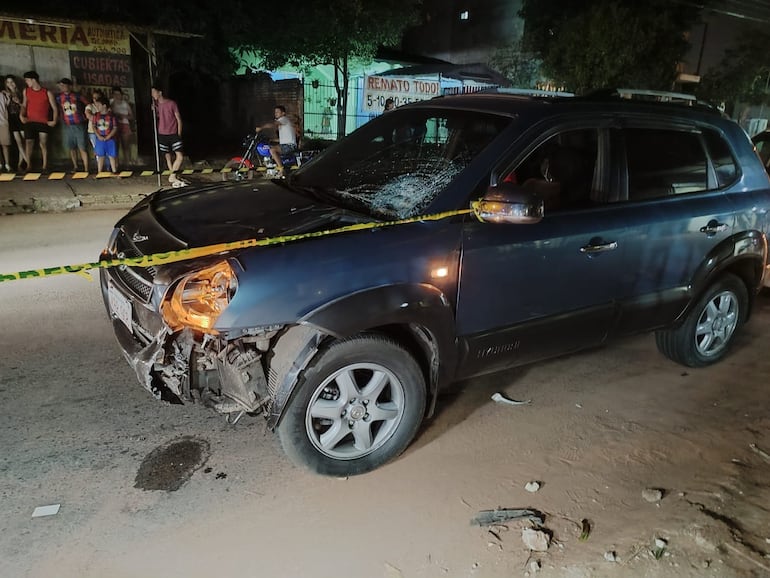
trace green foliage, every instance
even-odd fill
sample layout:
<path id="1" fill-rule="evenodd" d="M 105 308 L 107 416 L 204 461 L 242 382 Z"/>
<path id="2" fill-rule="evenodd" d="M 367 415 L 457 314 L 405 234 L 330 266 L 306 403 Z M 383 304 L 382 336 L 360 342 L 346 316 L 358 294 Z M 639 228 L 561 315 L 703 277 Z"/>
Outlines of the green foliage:
<path id="1" fill-rule="evenodd" d="M 533 53 L 524 51 L 521 42 L 517 42 L 510 45 L 496 49 L 489 58 L 488 66 L 497 71 L 510 80 L 514 87 L 523 88 L 534 88 L 540 79 L 539 73 L 542 62 Z"/>
<path id="2" fill-rule="evenodd" d="M 533 52 L 526 49 L 526 44 L 522 41 L 523 31 L 523 22 L 517 20 L 512 28 L 508 32 L 510 37 L 519 39 L 506 45 L 497 47 L 491 54 L 486 64 L 509 79 L 514 87 L 525 88 L 534 88 L 540 79 L 539 74 L 542 62 Z"/>
<path id="3" fill-rule="evenodd" d="M 155 36 L 158 65 L 158 75 L 162 78 L 167 78 L 173 73 L 188 72 L 212 78 L 226 78 L 234 72 L 237 64 L 229 49 L 230 43 L 252 36 L 255 22 L 260 22 L 260 17 L 253 4 L 239 0 L 218 0 L 214 2 L 203 0 L 193 0 L 183 3 L 159 2 L 139 0 L 146 8 L 133 14 L 153 15 L 153 29 L 177 33 L 182 36 L 159 34 Z"/>
<path id="4" fill-rule="evenodd" d="M 422 0 L 382 0 L 375 2 L 360 0 L 337 0 L 332 4 L 325 0 L 300 0 L 291 4 L 291 9 L 271 20 L 268 26 L 259 27 L 251 37 L 240 45 L 242 50 L 252 50 L 259 54 L 266 68 L 273 69 L 288 64 L 296 66 L 320 64 L 332 64 L 351 57 L 371 58 L 379 46 L 393 46 L 398 44 L 405 28 L 416 22 Z"/>
<path id="5" fill-rule="evenodd" d="M 744 36 L 736 47 L 726 51 L 725 57 L 719 66 L 709 70 L 703 77 L 702 82 L 697 92 L 698 97 L 713 102 L 733 102 L 740 101 L 755 104 L 770 104 L 770 53 L 767 49 L 770 38 L 770 33 L 758 28 Z"/>
<path id="6" fill-rule="evenodd" d="M 526 44 L 543 57 L 543 72 L 558 84 L 562 84 L 574 92 L 583 92 L 608 87 L 670 89 L 677 73 L 677 64 L 690 48 L 685 35 L 699 16 L 699 11 L 691 6 L 660 0 L 637 2 L 633 0 L 585 0 L 572 2 L 561 0 L 525 0 L 521 14 L 526 22 Z"/>
<path id="7" fill-rule="evenodd" d="M 231 43 L 239 53 L 249 52 L 258 55 L 265 69 L 274 69 L 288 64 L 297 67 L 321 64 L 334 65 L 335 85 L 338 98 L 338 135 L 344 134 L 348 87 L 348 62 L 353 56 L 365 60 L 373 58 L 379 46 L 393 46 L 398 44 L 405 29 L 416 22 L 422 0 L 381 0 L 374 2 L 363 0 L 337 0 L 331 5 L 325 0 L 300 0 L 292 4 L 291 13 L 286 12 L 271 20 L 269 26 L 260 27 L 249 40 L 244 40 L 239 44 Z"/>
<path id="8" fill-rule="evenodd" d="M 558 36 L 564 26 L 573 18 L 590 7 L 592 0 L 523 0 L 519 15 L 525 22 L 524 50 L 530 50 L 541 55 L 546 53 L 550 44 L 554 37 Z"/>

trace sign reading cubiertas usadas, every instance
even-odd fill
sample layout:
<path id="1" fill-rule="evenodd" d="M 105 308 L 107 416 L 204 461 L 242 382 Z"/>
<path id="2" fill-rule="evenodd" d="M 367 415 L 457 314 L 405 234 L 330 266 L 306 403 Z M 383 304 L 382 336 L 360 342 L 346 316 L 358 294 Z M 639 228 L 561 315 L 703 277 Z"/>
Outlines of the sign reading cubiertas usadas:
<path id="1" fill-rule="evenodd" d="M 66 50 L 69 56 L 70 72 L 61 71 L 61 75 L 74 78 L 79 86 L 88 88 L 119 86 L 126 88 L 133 88 L 133 76 L 131 68 L 129 31 L 125 28 L 85 22 L 63 22 L 55 25 L 19 22 L 0 19 L 0 43 L 36 46 Z"/>
<path id="2" fill-rule="evenodd" d="M 97 52 L 130 55 L 130 44 L 129 33 L 127 29 L 99 24 L 85 23 L 64 23 L 55 26 L 44 24 L 32 24 L 0 19 L 0 43 L 39 46 L 83 52 Z"/>

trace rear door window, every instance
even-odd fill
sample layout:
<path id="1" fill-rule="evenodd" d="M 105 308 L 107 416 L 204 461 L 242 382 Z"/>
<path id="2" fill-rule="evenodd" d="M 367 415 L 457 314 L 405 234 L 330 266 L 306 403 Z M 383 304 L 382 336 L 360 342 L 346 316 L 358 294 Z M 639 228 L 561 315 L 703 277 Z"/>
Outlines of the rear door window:
<path id="1" fill-rule="evenodd" d="M 716 173 L 717 185 L 720 188 L 725 187 L 731 184 L 737 179 L 738 175 L 737 166 L 729 146 L 725 140 L 720 134 L 712 130 L 703 130 L 703 136 Z"/>
<path id="2" fill-rule="evenodd" d="M 632 201 L 644 200 L 708 190 L 708 161 L 699 133 L 695 132 L 650 128 L 628 128 L 624 130 L 628 177 L 628 199 Z"/>

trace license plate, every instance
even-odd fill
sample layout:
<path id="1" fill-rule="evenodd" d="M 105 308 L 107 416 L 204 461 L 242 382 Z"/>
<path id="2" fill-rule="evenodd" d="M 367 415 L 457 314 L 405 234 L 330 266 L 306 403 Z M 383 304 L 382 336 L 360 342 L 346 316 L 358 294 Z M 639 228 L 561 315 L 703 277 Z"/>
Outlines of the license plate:
<path id="1" fill-rule="evenodd" d="M 117 318 L 132 332 L 132 307 L 131 302 L 127 299 L 116 289 L 112 285 L 108 285 L 108 296 L 110 305 L 110 309 L 113 315 Z"/>

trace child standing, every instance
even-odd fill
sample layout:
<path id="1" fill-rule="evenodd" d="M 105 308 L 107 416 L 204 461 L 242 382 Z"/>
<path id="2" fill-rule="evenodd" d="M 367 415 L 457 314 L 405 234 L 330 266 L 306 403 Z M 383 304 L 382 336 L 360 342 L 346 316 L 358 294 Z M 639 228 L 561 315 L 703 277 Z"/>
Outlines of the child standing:
<path id="1" fill-rule="evenodd" d="M 93 116 L 93 122 L 96 139 L 96 144 L 95 148 L 97 160 L 97 169 L 99 174 L 103 171 L 104 163 L 104 156 L 108 157 L 112 173 L 117 173 L 117 149 L 115 138 L 118 129 L 116 119 L 108 107 L 106 102 L 100 100 L 95 102 L 97 111 Z"/>

